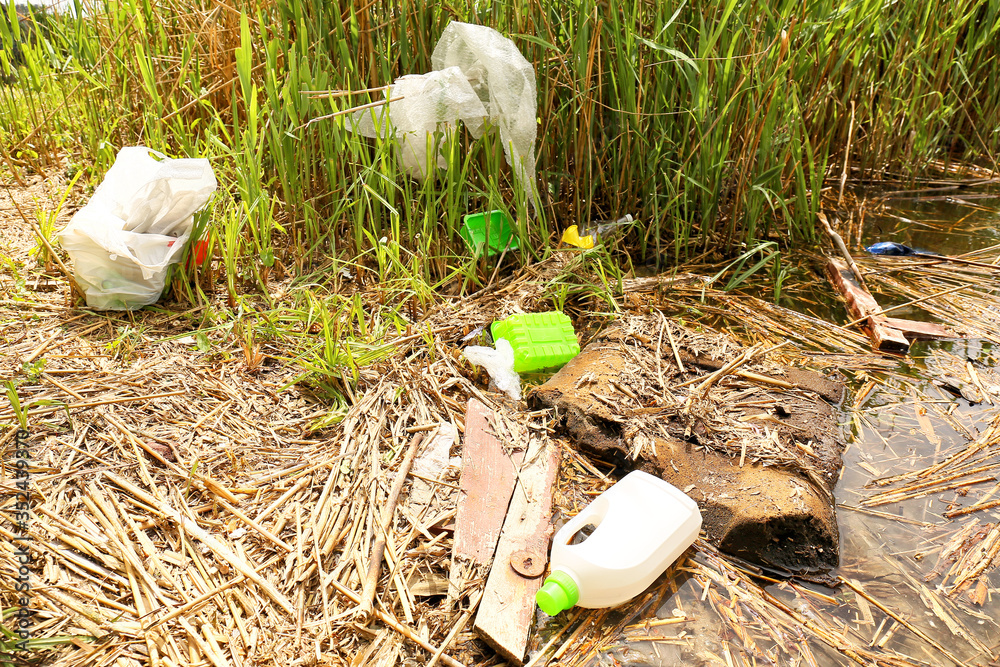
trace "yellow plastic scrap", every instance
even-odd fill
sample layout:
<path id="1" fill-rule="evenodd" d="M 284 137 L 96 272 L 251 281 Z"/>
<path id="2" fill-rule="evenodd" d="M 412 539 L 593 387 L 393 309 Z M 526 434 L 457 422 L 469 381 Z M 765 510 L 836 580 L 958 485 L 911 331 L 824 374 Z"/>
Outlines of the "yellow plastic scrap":
<path id="1" fill-rule="evenodd" d="M 561 240 L 564 243 L 583 249 L 592 249 L 595 245 L 595 240 L 593 235 L 589 235 L 581 237 L 577 225 L 572 225 L 565 230 Z"/>

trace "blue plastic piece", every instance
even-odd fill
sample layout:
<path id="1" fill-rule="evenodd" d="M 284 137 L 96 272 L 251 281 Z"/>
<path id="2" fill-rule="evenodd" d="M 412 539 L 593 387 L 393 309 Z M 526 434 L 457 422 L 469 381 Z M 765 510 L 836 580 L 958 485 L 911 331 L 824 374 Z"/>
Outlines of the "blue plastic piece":
<path id="1" fill-rule="evenodd" d="M 913 255 L 917 252 L 912 248 L 895 242 L 878 242 L 866 248 L 867 252 L 874 255 L 901 256 Z"/>

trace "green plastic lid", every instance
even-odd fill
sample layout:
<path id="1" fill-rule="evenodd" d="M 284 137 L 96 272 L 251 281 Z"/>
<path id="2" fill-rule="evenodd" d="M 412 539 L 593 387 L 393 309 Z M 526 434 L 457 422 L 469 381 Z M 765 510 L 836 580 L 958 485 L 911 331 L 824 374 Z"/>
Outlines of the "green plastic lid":
<path id="1" fill-rule="evenodd" d="M 536 601 L 539 608 L 550 616 L 554 616 L 575 606 L 579 598 L 579 591 L 575 580 L 568 574 L 562 571 L 556 570 L 546 579 L 541 588 L 536 594 Z"/>

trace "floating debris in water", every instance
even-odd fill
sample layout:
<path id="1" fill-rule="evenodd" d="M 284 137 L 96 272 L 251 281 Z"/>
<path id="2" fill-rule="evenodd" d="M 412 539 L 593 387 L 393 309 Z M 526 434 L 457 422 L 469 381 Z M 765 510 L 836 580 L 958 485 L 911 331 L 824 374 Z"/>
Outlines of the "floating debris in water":
<path id="1" fill-rule="evenodd" d="M 914 249 L 899 243 L 893 242 L 879 242 L 865 248 L 868 253 L 875 255 L 898 256 L 906 256 L 913 255 L 917 252 Z"/>

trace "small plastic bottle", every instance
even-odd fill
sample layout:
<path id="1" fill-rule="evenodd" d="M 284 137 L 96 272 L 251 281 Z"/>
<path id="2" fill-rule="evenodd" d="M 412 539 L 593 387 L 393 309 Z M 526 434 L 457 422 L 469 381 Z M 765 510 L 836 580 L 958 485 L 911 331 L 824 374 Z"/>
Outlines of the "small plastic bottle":
<path id="1" fill-rule="evenodd" d="M 664 480 L 640 471 L 634 471 L 599 496 L 555 534 L 551 556 L 551 573 L 535 596 L 538 606 L 550 617 L 573 607 L 600 608 L 616 606 L 640 594 L 686 550 L 698 536 L 702 520 L 697 504 L 692 499 Z M 594 525 L 593 532 L 582 541 L 573 544 L 578 533 L 589 525 Z"/>

